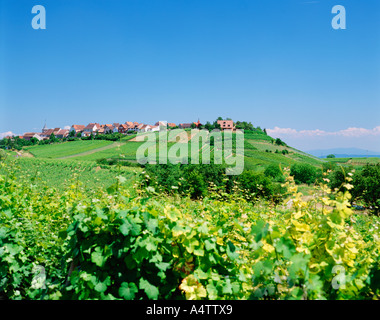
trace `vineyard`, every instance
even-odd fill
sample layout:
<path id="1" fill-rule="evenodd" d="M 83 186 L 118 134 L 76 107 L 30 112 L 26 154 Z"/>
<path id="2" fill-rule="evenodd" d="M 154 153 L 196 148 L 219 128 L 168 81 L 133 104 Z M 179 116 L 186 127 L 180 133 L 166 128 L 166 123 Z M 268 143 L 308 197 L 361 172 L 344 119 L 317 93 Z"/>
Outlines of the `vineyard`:
<path id="1" fill-rule="evenodd" d="M 25 149 L 35 156 L 41 158 L 57 158 L 71 156 L 76 154 L 90 151 L 95 150 L 102 147 L 109 146 L 113 144 L 113 142 L 102 140 L 92 140 L 88 141 L 72 141 L 68 143 L 60 143 L 48 145 L 40 145 L 25 147 Z"/>
<path id="2" fill-rule="evenodd" d="M 40 189 L 53 188 L 60 191 L 66 190 L 73 178 L 76 178 L 76 183 L 81 185 L 86 192 L 90 192 L 99 188 L 103 189 L 111 186 L 116 175 L 122 175 L 127 179 L 132 179 L 141 168 L 116 167 L 104 166 L 95 162 L 89 161 L 61 160 L 23 158 L 17 159 L 17 170 L 15 170 L 16 177 L 20 183 L 28 184 L 32 183 Z M 0 168 L 0 174 L 5 174 L 5 170 Z M 13 166 L 12 162 L 10 162 L 9 166 Z"/>
<path id="3" fill-rule="evenodd" d="M 380 219 L 376 216 L 354 212 L 350 206 L 352 178 L 347 174 L 342 192 L 330 189 L 326 174 L 323 183 L 316 184 L 313 196 L 307 201 L 303 200 L 288 168 L 284 170 L 284 201 L 276 204 L 265 198 L 255 202 L 248 201 L 238 193 L 231 193 L 221 198 L 216 190 L 197 200 L 175 194 L 169 195 L 158 192 L 151 186 L 146 187 L 140 178 L 146 173 L 130 168 L 116 168 L 107 171 L 107 179 L 112 185 L 93 185 L 87 189 L 85 180 L 96 179 L 97 163 L 69 161 L 22 159 L 2 162 L 0 176 L 0 298 L 5 299 L 198 299 L 312 299 L 380 299 Z M 44 185 L 36 180 L 45 170 L 56 170 L 55 179 L 60 179 L 58 172 L 65 176 L 65 183 L 57 189 L 54 180 Z"/>

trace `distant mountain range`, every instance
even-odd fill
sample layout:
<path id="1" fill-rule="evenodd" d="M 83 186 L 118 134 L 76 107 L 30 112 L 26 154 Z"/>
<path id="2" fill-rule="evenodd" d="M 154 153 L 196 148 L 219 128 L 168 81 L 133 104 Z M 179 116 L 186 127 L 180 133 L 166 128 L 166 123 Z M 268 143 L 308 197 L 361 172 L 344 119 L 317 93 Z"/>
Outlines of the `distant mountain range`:
<path id="1" fill-rule="evenodd" d="M 336 158 L 357 157 L 380 157 L 380 152 L 373 151 L 357 148 L 335 148 L 331 149 L 320 149 L 310 150 L 304 151 L 314 156 L 322 158 L 326 158 L 327 155 L 334 154 Z"/>

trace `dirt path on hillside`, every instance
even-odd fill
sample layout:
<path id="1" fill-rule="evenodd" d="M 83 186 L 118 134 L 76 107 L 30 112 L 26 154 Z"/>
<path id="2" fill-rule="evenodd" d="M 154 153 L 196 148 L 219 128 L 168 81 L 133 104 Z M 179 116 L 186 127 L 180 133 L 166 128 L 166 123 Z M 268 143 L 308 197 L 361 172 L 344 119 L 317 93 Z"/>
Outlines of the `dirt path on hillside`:
<path id="1" fill-rule="evenodd" d="M 106 150 L 115 148 L 120 146 L 124 143 L 117 142 L 113 143 L 113 144 L 95 149 L 80 153 L 68 156 L 58 158 L 56 158 L 61 160 L 63 159 L 67 159 L 76 157 L 89 155 L 97 152 Z"/>
<path id="2" fill-rule="evenodd" d="M 20 151 L 16 151 L 16 152 L 19 157 L 31 158 L 35 157 L 30 153 L 26 151 L 22 150 Z"/>

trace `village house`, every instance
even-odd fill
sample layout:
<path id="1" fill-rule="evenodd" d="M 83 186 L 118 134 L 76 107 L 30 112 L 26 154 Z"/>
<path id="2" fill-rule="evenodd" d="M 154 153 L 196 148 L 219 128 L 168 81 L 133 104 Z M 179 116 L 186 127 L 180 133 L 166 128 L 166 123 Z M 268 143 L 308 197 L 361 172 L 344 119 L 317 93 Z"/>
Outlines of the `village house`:
<path id="1" fill-rule="evenodd" d="M 118 133 L 118 128 L 120 124 L 118 123 L 113 123 L 113 133 Z"/>
<path id="2" fill-rule="evenodd" d="M 233 120 L 217 120 L 217 122 L 220 126 L 222 131 L 227 130 L 235 130 L 234 123 L 233 125 Z"/>
<path id="3" fill-rule="evenodd" d="M 83 137 L 87 137 L 91 135 L 91 132 L 94 136 L 101 127 L 100 124 L 96 123 L 89 123 L 84 129 L 81 136 Z"/>
<path id="4" fill-rule="evenodd" d="M 46 129 L 44 128 L 42 133 L 38 134 L 45 140 L 46 140 L 50 138 L 51 134 L 54 134 L 54 136 L 57 136 L 57 133 L 62 129 L 58 128 L 50 129 Z"/>
<path id="5" fill-rule="evenodd" d="M 135 124 L 134 129 L 134 131 L 139 132 L 141 132 L 142 128 L 144 125 L 145 124 L 140 123 L 142 124 L 134 123 Z"/>
<path id="6" fill-rule="evenodd" d="M 151 126 L 149 125 L 144 124 L 140 124 L 137 128 L 137 131 L 140 132 L 146 132 L 151 131 Z"/>
<path id="7" fill-rule="evenodd" d="M 118 132 L 124 134 L 126 134 L 128 130 L 128 125 L 126 124 L 120 124 L 118 128 Z"/>
<path id="8" fill-rule="evenodd" d="M 155 123 L 155 126 L 159 126 L 160 128 L 160 130 L 165 130 L 167 127 L 167 121 L 159 121 Z"/>
<path id="9" fill-rule="evenodd" d="M 60 139 L 66 138 L 69 134 L 69 130 L 65 129 L 60 129 L 56 134 L 55 132 L 55 136 Z"/>
<path id="10" fill-rule="evenodd" d="M 104 127 L 104 132 L 105 134 L 109 134 L 114 132 L 114 126 L 111 124 L 105 124 Z"/>
<path id="11" fill-rule="evenodd" d="M 105 132 L 105 125 L 101 125 L 97 132 L 95 133 L 100 134 L 104 134 Z"/>
<path id="12" fill-rule="evenodd" d="M 182 129 L 191 128 L 195 126 L 195 128 L 199 128 L 202 124 L 200 123 L 199 118 L 197 122 L 187 123 L 180 123 L 178 127 Z"/>
<path id="13" fill-rule="evenodd" d="M 192 123 L 181 123 L 178 125 L 180 126 L 178 127 L 182 129 L 191 128 Z"/>
<path id="14" fill-rule="evenodd" d="M 69 133 L 72 132 L 76 133 L 74 134 L 76 135 L 78 133 L 82 133 L 85 127 L 84 125 L 72 125 L 69 131 Z"/>
<path id="15" fill-rule="evenodd" d="M 39 140 L 40 141 L 44 139 L 40 136 L 40 133 L 30 132 L 28 132 L 23 135 L 23 139 L 28 140 L 28 141 L 32 139 L 33 138 L 35 138 Z"/>
<path id="16" fill-rule="evenodd" d="M 127 121 L 125 123 L 129 129 L 132 128 L 134 128 L 135 124 L 133 122 Z"/>

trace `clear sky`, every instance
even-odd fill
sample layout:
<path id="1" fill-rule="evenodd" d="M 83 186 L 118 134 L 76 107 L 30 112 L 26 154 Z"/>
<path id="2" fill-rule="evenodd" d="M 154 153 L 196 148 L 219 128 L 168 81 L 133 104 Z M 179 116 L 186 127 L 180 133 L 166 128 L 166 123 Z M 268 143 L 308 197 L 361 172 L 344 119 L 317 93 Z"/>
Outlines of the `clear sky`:
<path id="1" fill-rule="evenodd" d="M 380 0 L 323 0 L 319 1 L 287 0 L 93 0 L 89 1 L 77 0 L 1 0 L 0 22 L 0 135 L 8 131 L 19 134 L 29 131 L 40 131 L 46 119 L 48 127 L 61 127 L 92 122 L 106 123 L 135 121 L 153 124 L 160 119 L 172 122 L 213 121 L 220 116 L 242 121 L 251 121 L 254 125 L 269 129 L 272 135 L 281 137 L 290 144 L 303 150 L 336 147 L 361 147 L 380 152 Z M 34 15 L 31 11 L 34 5 L 43 5 L 46 9 L 46 30 L 34 30 L 30 24 Z M 334 16 L 331 11 L 334 5 L 344 5 L 346 12 L 346 30 L 334 30 L 330 24 Z"/>

